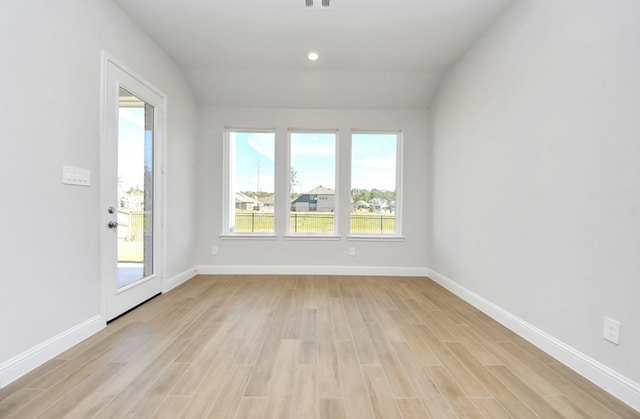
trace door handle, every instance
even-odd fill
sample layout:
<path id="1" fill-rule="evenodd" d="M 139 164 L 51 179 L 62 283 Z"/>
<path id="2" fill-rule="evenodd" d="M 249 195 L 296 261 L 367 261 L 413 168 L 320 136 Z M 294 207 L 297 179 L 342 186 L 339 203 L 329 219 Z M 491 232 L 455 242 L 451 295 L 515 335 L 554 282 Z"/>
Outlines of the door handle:
<path id="1" fill-rule="evenodd" d="M 117 228 L 118 226 L 118 222 L 114 221 L 109 221 L 108 223 L 108 227 L 112 229 Z"/>

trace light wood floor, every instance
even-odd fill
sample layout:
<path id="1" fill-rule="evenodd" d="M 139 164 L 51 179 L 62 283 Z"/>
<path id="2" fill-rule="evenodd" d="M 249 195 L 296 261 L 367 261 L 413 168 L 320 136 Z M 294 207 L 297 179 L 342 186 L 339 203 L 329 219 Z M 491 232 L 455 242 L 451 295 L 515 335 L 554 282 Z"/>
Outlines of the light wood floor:
<path id="1" fill-rule="evenodd" d="M 0 417 L 24 418 L 118 418 L 122 417 L 161 418 L 417 418 L 636 418 L 640 415 L 426 278 L 397 277 L 256 276 L 200 276 L 113 322 L 105 329 L 0 391 Z"/>

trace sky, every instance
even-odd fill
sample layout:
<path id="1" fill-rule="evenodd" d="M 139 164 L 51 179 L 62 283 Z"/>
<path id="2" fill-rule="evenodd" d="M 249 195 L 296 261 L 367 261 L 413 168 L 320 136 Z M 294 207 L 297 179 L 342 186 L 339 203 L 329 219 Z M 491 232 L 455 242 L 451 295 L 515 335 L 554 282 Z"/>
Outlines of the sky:
<path id="1" fill-rule="evenodd" d="M 132 186 L 139 186 L 143 190 L 144 182 L 145 135 L 150 135 L 151 133 L 145 133 L 144 124 L 144 108 L 119 108 L 119 115 L 118 138 L 118 177 L 124 190 L 128 190 Z"/>
<path id="2" fill-rule="evenodd" d="M 396 134 L 371 133 L 353 134 L 352 153 L 352 188 L 367 189 L 395 190 Z M 291 167 L 295 170 L 297 183 L 293 188 L 293 192 L 304 193 L 320 185 L 335 189 L 335 163 L 337 134 L 333 133 L 291 133 Z M 235 146 L 235 167 L 234 186 L 236 191 L 253 191 L 274 192 L 275 135 L 271 133 L 241 132 L 231 132 L 231 139 Z"/>

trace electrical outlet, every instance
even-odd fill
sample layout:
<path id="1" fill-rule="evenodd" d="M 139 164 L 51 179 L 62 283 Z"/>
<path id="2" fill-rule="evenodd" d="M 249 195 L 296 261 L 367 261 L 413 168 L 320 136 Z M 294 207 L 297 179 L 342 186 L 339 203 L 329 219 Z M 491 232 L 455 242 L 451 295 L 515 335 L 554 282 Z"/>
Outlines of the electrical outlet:
<path id="1" fill-rule="evenodd" d="M 213 255 L 217 255 L 218 253 L 218 247 L 216 246 L 212 246 L 211 249 L 211 254 Z"/>
<path id="2" fill-rule="evenodd" d="M 604 319 L 603 338 L 615 344 L 619 344 L 620 332 L 620 322 L 606 317 Z"/>
<path id="3" fill-rule="evenodd" d="M 356 255 L 356 251 L 355 247 L 349 247 L 349 256 L 354 256 Z"/>

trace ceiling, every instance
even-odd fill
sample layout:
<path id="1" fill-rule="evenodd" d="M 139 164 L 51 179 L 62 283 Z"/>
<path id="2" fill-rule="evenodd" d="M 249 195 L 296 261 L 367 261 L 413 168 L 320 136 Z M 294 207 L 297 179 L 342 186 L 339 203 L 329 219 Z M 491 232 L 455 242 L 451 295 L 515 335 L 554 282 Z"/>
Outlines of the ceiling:
<path id="1" fill-rule="evenodd" d="M 328 8 L 305 8 L 305 0 L 113 0 L 172 57 L 184 73 L 199 104 L 206 106 L 321 108 L 423 108 L 428 106 L 444 73 L 452 64 L 486 29 L 512 0 L 332 0 Z M 318 51 L 320 58 L 312 63 L 306 57 L 310 50 Z"/>

